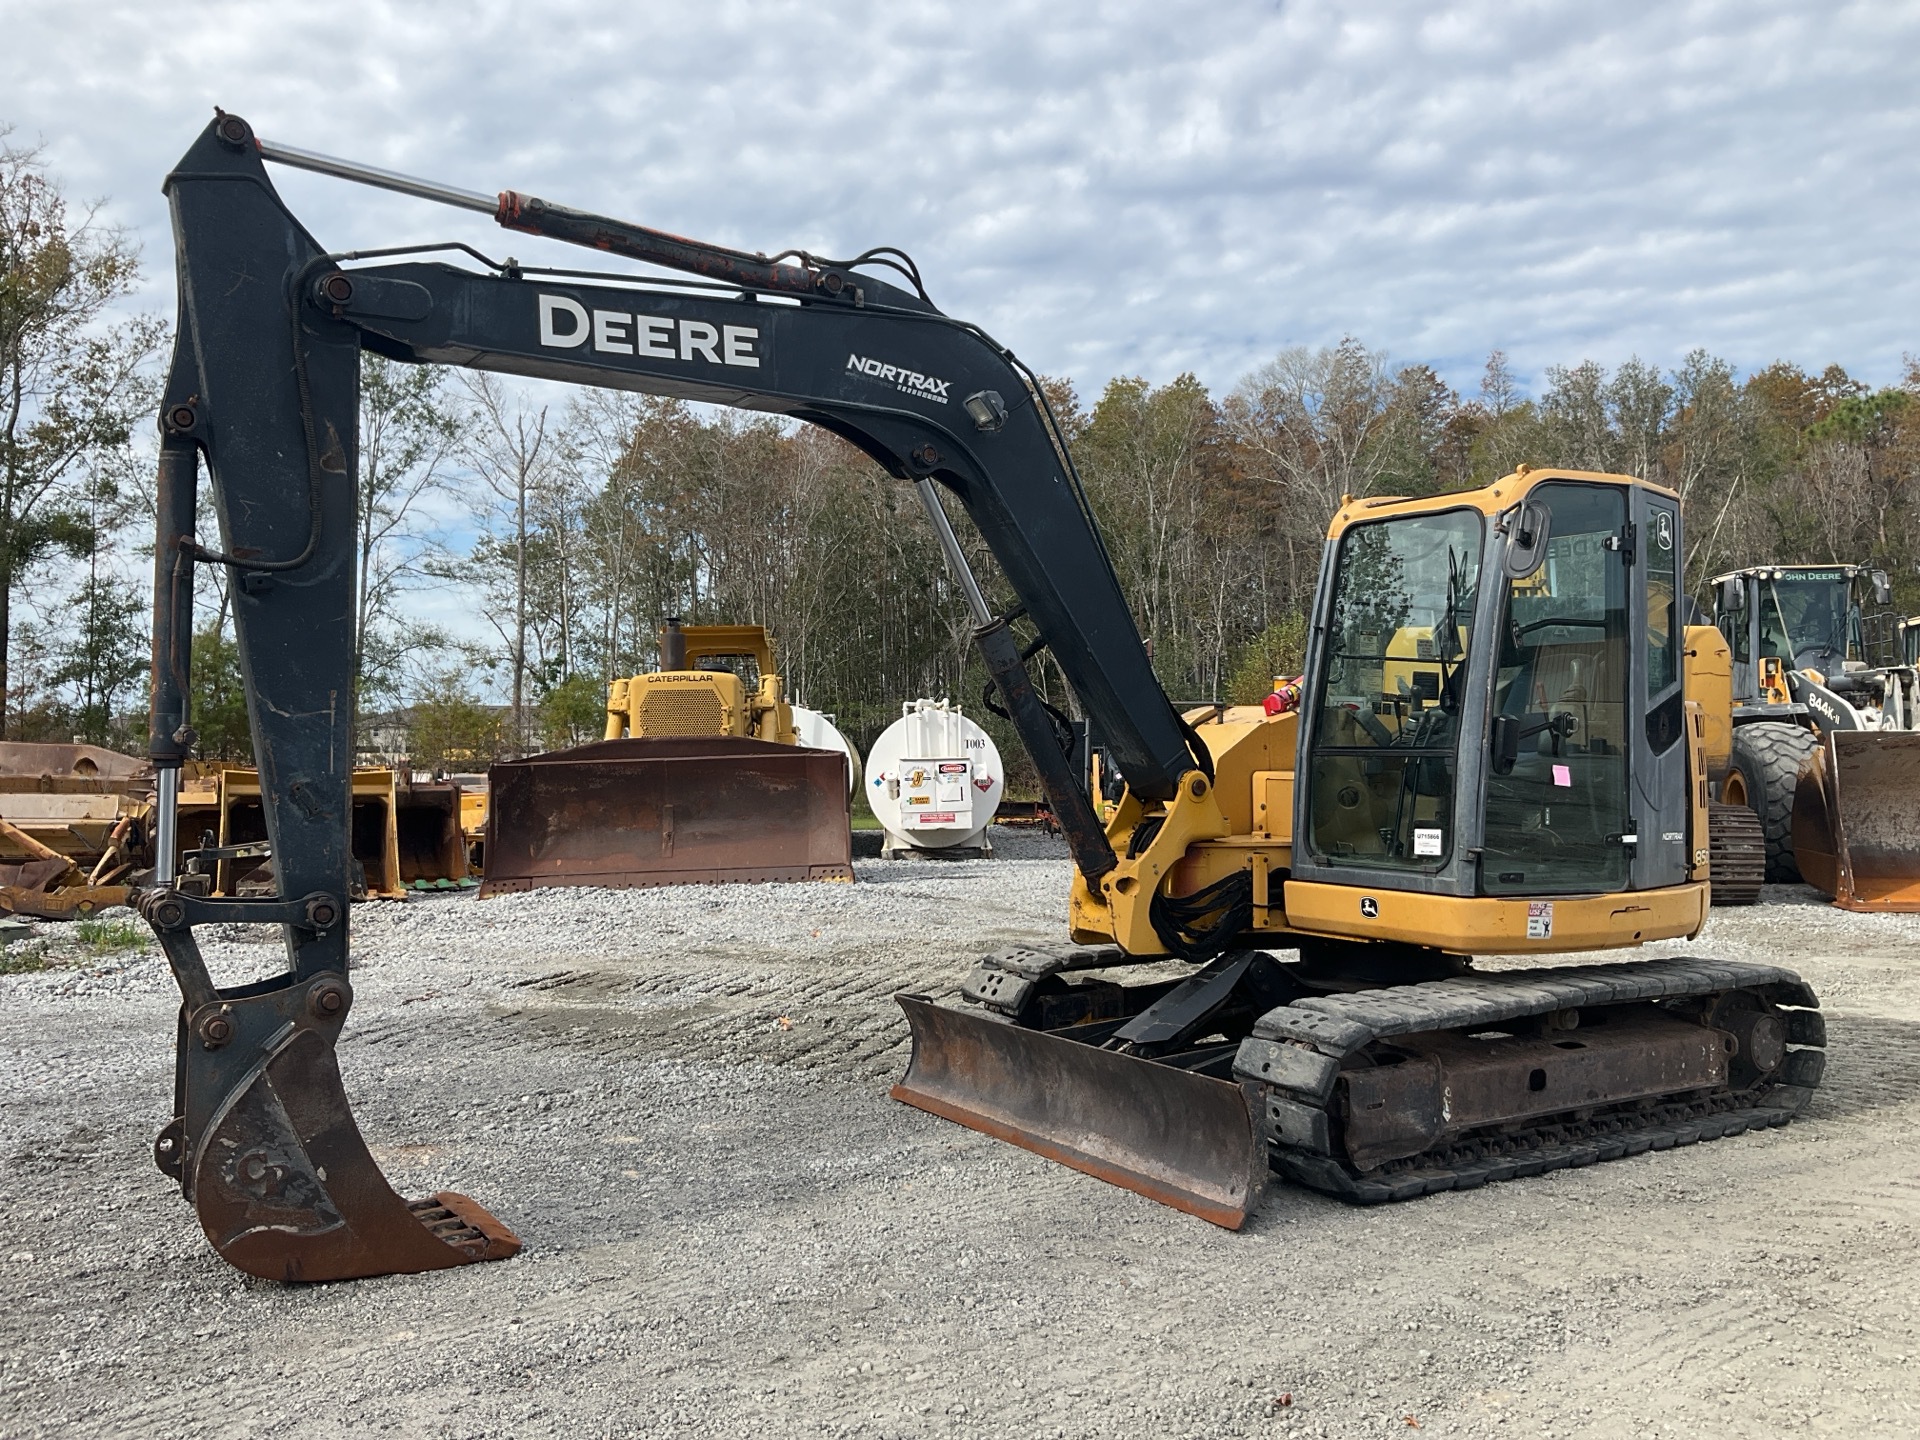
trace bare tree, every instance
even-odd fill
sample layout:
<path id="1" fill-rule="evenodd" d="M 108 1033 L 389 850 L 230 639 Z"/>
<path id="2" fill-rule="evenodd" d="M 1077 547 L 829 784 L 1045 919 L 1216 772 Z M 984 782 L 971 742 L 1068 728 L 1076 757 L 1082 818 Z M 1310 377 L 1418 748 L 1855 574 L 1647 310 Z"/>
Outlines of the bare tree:
<path id="1" fill-rule="evenodd" d="M 487 372 L 469 372 L 462 380 L 474 402 L 477 417 L 464 451 L 474 470 L 498 503 L 493 520 L 505 530 L 490 537 L 494 543 L 476 554 L 482 568 L 503 555 L 512 567 L 506 607 L 489 607 L 487 617 L 509 645 L 513 746 L 524 751 L 528 735 L 526 699 L 529 623 L 528 591 L 530 526 L 535 493 L 554 457 L 550 443 L 547 407 L 534 408 Z M 498 595 L 499 585 L 488 586 Z"/>
<path id="2" fill-rule="evenodd" d="M 399 597 L 445 547 L 428 512 L 431 502 L 449 489 L 452 464 L 468 427 L 467 418 L 446 392 L 445 372 L 434 367 L 402 365 L 369 352 L 363 355 L 360 404 L 354 671 L 356 709 L 364 710 L 371 696 L 393 691 L 397 678 L 395 671 L 406 644 L 394 631 Z"/>

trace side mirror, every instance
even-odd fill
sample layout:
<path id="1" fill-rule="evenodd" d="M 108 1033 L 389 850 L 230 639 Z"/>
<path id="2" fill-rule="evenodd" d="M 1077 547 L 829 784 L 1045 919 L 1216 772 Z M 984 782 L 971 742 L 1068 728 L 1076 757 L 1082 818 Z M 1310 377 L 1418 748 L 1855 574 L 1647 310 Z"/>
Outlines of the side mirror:
<path id="1" fill-rule="evenodd" d="M 1883 570 L 1873 570 L 1870 575 L 1875 603 L 1883 605 L 1891 603 L 1892 595 L 1888 574 Z"/>
<path id="2" fill-rule="evenodd" d="M 1544 561 L 1551 527 L 1551 513 L 1546 506 L 1532 500 L 1525 500 L 1511 512 L 1507 527 L 1508 541 L 1502 564 L 1503 571 L 1509 579 L 1518 580 L 1533 574 Z"/>
<path id="3" fill-rule="evenodd" d="M 1716 597 L 1716 612 L 1721 614 L 1744 609 L 1744 582 L 1736 577 L 1721 581 L 1718 587 Z"/>
<path id="4" fill-rule="evenodd" d="M 1500 775 L 1510 774 L 1514 768 L 1518 758 L 1522 727 L 1521 717 L 1500 713 L 1493 718 L 1490 751 L 1493 773 Z"/>

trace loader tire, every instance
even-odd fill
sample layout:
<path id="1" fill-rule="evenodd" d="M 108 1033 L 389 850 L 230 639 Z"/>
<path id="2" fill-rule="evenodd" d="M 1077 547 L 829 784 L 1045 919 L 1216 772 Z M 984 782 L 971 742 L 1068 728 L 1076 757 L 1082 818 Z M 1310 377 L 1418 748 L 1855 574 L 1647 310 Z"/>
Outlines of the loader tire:
<path id="1" fill-rule="evenodd" d="M 1760 899 L 1766 868 L 1765 832 L 1758 815 L 1746 806 L 1712 802 L 1709 807 L 1709 864 L 1711 904 L 1716 907 L 1757 904 Z"/>
<path id="2" fill-rule="evenodd" d="M 1796 883 L 1802 879 L 1794 857 L 1791 829 L 1794 796 L 1801 767 L 1817 751 L 1819 741 L 1810 731 L 1789 723 L 1760 720 L 1734 728 L 1729 769 L 1720 798 L 1729 803 L 1744 803 L 1759 816 L 1764 834 L 1766 859 L 1765 878 L 1770 883 Z"/>

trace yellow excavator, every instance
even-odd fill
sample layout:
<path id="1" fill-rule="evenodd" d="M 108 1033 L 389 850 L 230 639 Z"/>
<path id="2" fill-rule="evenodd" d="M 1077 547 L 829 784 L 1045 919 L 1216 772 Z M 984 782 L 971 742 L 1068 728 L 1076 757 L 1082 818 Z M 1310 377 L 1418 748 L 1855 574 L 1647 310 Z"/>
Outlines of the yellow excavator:
<path id="1" fill-rule="evenodd" d="M 1674 493 L 1627 476 L 1524 469 L 1470 494 L 1348 501 L 1328 531 L 1297 712 L 1181 712 L 1159 686 L 1040 379 L 1001 344 L 935 307 L 911 258 L 885 246 L 842 261 L 792 251 L 770 260 L 508 191 L 485 196 L 268 142 L 236 115 L 218 114 L 168 179 L 182 303 L 161 415 L 151 739 L 160 863 L 136 895 L 181 988 L 174 1113 L 154 1147 L 221 1256 L 254 1275 L 313 1282 L 505 1259 L 520 1241 L 480 1203 L 447 1191 L 407 1202 L 390 1189 L 353 1121 L 335 1055 L 354 998 L 348 962 L 348 738 L 354 536 L 350 475 L 361 351 L 754 408 L 831 429 L 912 489 L 945 556 L 1000 706 L 1028 753 L 1075 862 L 1068 943 L 991 955 L 962 983 L 960 1004 L 902 995 L 915 1044 L 900 1099 L 1232 1227 L 1245 1220 L 1270 1172 L 1361 1202 L 1397 1200 L 1787 1123 L 1821 1078 L 1825 1034 L 1813 992 L 1781 966 L 1685 957 L 1567 965 L 1563 955 L 1697 935 L 1724 850 L 1710 797 L 1708 673 L 1727 662 L 1680 619 L 1681 517 Z M 273 895 L 218 900 L 185 892 L 170 869 L 179 772 L 193 741 L 188 711 L 194 565 L 227 571 L 276 876 Z M 286 211 L 265 170 L 269 160 L 485 213 L 505 226 L 682 272 L 676 283 L 521 266 L 326 250 Z M 1036 694 L 1026 664 L 1044 648 L 1072 688 L 1124 787 L 1104 824 L 1082 786 L 1069 725 Z M 288 969 L 242 986 L 217 985 L 194 938 L 197 926 L 280 924 Z M 940 492 L 965 509 L 1013 598 L 995 606 L 955 534 Z M 635 858 L 656 873 L 684 831 L 671 798 L 635 834 Z M 561 758 L 578 812 L 592 819 L 616 772 Z M 223 527 L 218 548 L 194 537 L 203 455 Z M 1536 966 L 1475 970 L 1474 956 L 1533 957 Z"/>

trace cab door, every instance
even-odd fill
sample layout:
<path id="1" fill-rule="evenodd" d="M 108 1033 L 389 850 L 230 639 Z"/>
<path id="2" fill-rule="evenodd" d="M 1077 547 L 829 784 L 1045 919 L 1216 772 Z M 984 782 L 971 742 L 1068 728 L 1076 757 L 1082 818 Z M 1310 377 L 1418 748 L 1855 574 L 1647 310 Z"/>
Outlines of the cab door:
<path id="1" fill-rule="evenodd" d="M 1531 570 L 1505 580 L 1499 614 L 1480 864 L 1480 892 L 1490 895 L 1608 894 L 1628 889 L 1637 839 L 1633 758 L 1641 747 L 1637 628 L 1646 611 L 1632 549 L 1631 488 L 1556 478 L 1533 487 L 1527 502 L 1541 514 L 1546 540 Z"/>
<path id="2" fill-rule="evenodd" d="M 1693 841 L 1689 834 L 1691 816 L 1683 684 L 1684 629 L 1681 588 L 1684 581 L 1682 521 L 1676 499 L 1636 486 L 1631 492 L 1632 533 L 1626 542 L 1634 563 L 1629 591 L 1635 614 L 1631 696 L 1640 721 L 1633 728 L 1635 753 L 1631 767 L 1633 823 L 1631 882 L 1634 890 L 1684 884 Z"/>

